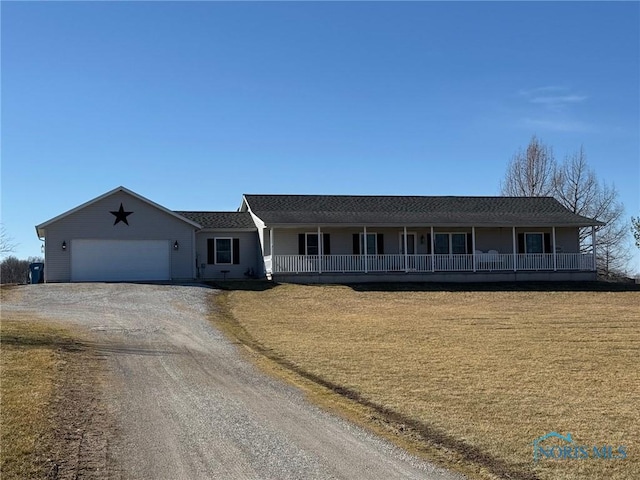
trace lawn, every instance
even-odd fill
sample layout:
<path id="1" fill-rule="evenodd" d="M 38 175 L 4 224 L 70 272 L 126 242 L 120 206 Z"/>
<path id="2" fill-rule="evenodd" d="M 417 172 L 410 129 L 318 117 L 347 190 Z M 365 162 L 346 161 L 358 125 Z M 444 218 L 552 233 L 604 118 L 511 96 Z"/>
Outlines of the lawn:
<path id="1" fill-rule="evenodd" d="M 247 342 L 302 376 L 320 383 L 363 405 L 359 419 L 379 430 L 385 426 L 388 434 L 435 461 L 478 478 L 582 479 L 587 478 L 640 479 L 640 292 L 519 291 L 361 291 L 345 286 L 310 286 L 282 285 L 263 291 L 230 291 L 222 298 L 223 305 Z M 626 458 L 533 459 L 533 440 L 551 431 L 572 435 L 574 446 L 612 446 L 614 455 L 620 446 L 625 448 Z M 541 444 L 559 454 L 563 441 L 551 438 Z"/>
<path id="2" fill-rule="evenodd" d="M 90 348 L 82 342 L 82 334 L 50 320 L 43 319 L 29 312 L 16 312 L 3 309 L 0 333 L 0 387 L 1 399 L 0 422 L 0 476 L 3 480 L 18 479 L 60 478 L 70 478 L 76 469 L 81 434 L 86 430 L 89 416 L 93 417 L 96 409 L 86 397 L 94 394 L 96 387 L 95 375 L 100 369 L 99 363 Z M 21 295 L 18 288 L 2 287 L 1 296 L 3 304 L 12 295 Z"/>
<path id="3" fill-rule="evenodd" d="M 2 401 L 1 419 L 2 431 L 1 436 L 2 458 L 0 469 L 3 479 L 45 478 L 52 467 L 50 453 L 53 449 L 55 424 L 52 408 L 61 357 L 56 346 L 68 338 L 68 332 L 60 328 L 30 317 L 3 314 L 1 335 L 2 347 L 0 358 L 0 366 Z"/>

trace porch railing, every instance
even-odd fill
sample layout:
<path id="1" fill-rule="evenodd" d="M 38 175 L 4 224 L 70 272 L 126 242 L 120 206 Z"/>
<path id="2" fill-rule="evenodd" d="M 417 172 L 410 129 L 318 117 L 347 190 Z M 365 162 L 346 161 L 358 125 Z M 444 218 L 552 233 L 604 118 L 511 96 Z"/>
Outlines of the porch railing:
<path id="1" fill-rule="evenodd" d="M 377 255 L 280 255 L 264 257 L 266 272 L 277 273 L 344 273 L 367 272 L 448 272 L 477 271 L 540 271 L 569 270 L 590 271 L 594 269 L 593 256 L 589 254 L 571 253 L 556 253 L 555 264 L 553 254 L 505 254 L 482 253 L 474 255 L 469 254 L 441 255 L 406 255 L 399 254 Z"/>

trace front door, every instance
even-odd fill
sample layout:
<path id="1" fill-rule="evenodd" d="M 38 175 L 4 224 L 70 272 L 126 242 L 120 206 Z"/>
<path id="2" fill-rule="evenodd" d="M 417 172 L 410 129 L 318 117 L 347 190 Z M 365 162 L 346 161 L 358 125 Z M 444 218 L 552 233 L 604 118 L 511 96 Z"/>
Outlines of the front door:
<path id="1" fill-rule="evenodd" d="M 414 255 L 416 252 L 416 233 L 407 233 L 407 255 Z M 405 244 L 404 243 L 404 235 L 402 232 L 400 235 L 400 253 L 403 254 L 405 253 L 404 248 Z"/>

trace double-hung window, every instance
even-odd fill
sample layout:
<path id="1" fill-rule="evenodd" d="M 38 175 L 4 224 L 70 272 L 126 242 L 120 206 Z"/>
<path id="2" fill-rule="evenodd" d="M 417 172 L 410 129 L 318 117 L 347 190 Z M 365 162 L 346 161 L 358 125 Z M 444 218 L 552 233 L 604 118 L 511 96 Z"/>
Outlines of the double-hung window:
<path id="1" fill-rule="evenodd" d="M 366 250 L 367 254 L 372 255 L 377 254 L 377 233 L 367 233 L 366 238 L 367 246 Z M 360 233 L 360 252 L 364 254 L 365 250 L 364 245 L 365 238 L 364 233 Z"/>
<path id="2" fill-rule="evenodd" d="M 544 253 L 544 239 L 542 233 L 525 233 L 525 253 L 530 254 L 540 253 Z"/>
<path id="3" fill-rule="evenodd" d="M 305 255 L 319 255 L 320 253 L 318 238 L 318 233 L 306 233 L 305 246 Z"/>
<path id="4" fill-rule="evenodd" d="M 224 265 L 239 264 L 239 238 L 221 237 L 207 239 L 207 263 L 210 264 Z"/>
<path id="5" fill-rule="evenodd" d="M 309 232 L 307 233 L 302 233 L 298 234 L 298 254 L 301 255 L 313 256 L 322 255 L 331 255 L 330 234 L 328 233 L 322 233 L 319 237 L 317 232 Z"/>
<path id="6" fill-rule="evenodd" d="M 467 233 L 435 233 L 435 254 L 467 254 Z"/>

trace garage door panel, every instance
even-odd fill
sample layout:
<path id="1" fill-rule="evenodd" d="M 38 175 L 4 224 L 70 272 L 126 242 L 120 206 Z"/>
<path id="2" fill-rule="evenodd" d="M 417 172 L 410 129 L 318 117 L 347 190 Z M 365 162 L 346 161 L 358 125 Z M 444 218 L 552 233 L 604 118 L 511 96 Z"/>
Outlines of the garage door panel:
<path id="1" fill-rule="evenodd" d="M 71 281 L 124 281 L 147 280 L 170 280 L 170 246 L 168 240 L 109 240 L 87 239 L 74 239 L 71 243 Z"/>

